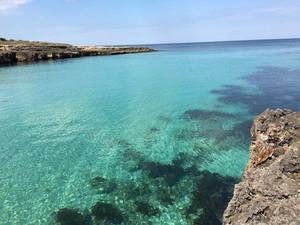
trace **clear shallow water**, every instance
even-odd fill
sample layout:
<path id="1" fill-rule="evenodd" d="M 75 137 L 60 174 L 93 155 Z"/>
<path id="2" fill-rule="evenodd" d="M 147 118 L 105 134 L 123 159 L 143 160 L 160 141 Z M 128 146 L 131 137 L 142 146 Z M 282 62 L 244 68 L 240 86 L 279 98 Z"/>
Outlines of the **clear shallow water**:
<path id="1" fill-rule="evenodd" d="M 285 107 L 300 111 L 300 40 L 269 41 L 162 45 L 153 46 L 161 51 L 152 53 L 106 57 L 93 57 L 0 68 L 0 202 L 0 224 L 8 225 L 15 224 L 54 224 L 57 210 L 65 207 L 78 209 L 85 216 L 86 224 L 93 224 L 98 217 L 100 224 L 105 220 L 96 216 L 100 206 L 92 208 L 98 201 L 112 204 L 110 211 L 118 220 L 113 220 L 106 214 L 106 223 L 141 224 L 205 224 L 209 221 L 213 224 L 218 224 L 223 210 L 231 196 L 232 186 L 240 177 L 248 157 L 249 129 L 253 117 L 268 107 Z"/>

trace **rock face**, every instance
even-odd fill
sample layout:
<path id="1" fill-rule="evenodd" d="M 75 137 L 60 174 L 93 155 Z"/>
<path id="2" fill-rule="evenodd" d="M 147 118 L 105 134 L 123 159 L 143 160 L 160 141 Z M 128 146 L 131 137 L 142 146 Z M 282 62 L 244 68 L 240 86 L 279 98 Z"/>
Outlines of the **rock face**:
<path id="1" fill-rule="evenodd" d="M 223 225 L 259 225 L 295 225 L 300 224 L 300 113 L 277 109 L 278 110 L 267 110 L 255 119 L 251 132 L 252 138 L 252 142 L 250 148 L 250 158 L 240 183 L 235 186 L 234 195 L 225 212 L 223 218 Z"/>
<path id="2" fill-rule="evenodd" d="M 0 66 L 3 65 L 20 63 L 29 62 L 33 62 L 42 60 L 57 59 L 70 58 L 88 56 L 98 56 L 135 53 L 148 52 L 154 51 L 153 49 L 141 47 L 92 47 L 90 46 L 80 47 L 67 44 L 50 43 L 44 42 L 36 42 L 22 41 L 6 40 L 2 38 L 0 40 Z"/>

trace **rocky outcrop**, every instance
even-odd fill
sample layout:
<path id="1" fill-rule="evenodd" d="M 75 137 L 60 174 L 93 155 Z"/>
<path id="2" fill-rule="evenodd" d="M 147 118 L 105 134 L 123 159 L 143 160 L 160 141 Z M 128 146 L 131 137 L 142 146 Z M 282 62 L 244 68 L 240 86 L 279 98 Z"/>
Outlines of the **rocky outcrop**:
<path id="1" fill-rule="evenodd" d="M 7 51 L 0 51 L 0 65 L 12 64 L 16 63 L 16 54 L 15 52 Z"/>
<path id="2" fill-rule="evenodd" d="M 71 58 L 87 56 L 100 56 L 122 54 L 138 53 L 145 52 L 149 52 L 153 51 L 153 49 L 142 47 L 98 47 L 86 46 L 80 47 L 67 44 L 40 42 L 18 41 L 0 39 L 0 66 L 3 65 L 39 61 L 43 60 L 56 59 Z"/>
<path id="3" fill-rule="evenodd" d="M 295 225 L 300 224 L 300 113 L 277 109 L 278 110 L 267 110 L 255 119 L 252 129 L 251 128 L 252 142 L 250 148 L 250 158 L 240 183 L 235 186 L 234 195 L 225 212 L 223 218 L 223 225 L 282 225 Z"/>

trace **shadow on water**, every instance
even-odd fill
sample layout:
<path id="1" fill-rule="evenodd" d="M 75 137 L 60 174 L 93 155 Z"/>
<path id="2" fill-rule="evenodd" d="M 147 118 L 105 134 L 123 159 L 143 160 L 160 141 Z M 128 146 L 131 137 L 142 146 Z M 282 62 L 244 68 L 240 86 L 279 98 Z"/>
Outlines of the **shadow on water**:
<path id="1" fill-rule="evenodd" d="M 300 109 L 300 70 L 292 70 L 288 68 L 270 66 L 266 67 L 261 67 L 255 72 L 247 76 L 241 78 L 257 88 L 255 91 L 250 88 L 234 85 L 225 85 L 221 88 L 211 92 L 219 96 L 218 100 L 223 103 L 231 105 L 240 104 L 246 106 L 246 107 L 252 115 L 256 115 L 268 108 L 288 108 L 296 111 Z"/>

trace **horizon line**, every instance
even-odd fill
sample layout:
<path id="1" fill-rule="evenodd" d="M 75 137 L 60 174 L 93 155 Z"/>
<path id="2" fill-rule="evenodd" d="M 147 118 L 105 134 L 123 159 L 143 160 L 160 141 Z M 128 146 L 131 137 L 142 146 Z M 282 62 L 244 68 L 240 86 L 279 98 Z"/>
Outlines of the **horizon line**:
<path id="1" fill-rule="evenodd" d="M 65 44 L 69 44 L 77 46 L 140 46 L 159 45 L 167 45 L 184 44 L 188 44 L 207 43 L 225 43 L 236 42 L 265 41 L 271 41 L 290 40 L 300 40 L 300 37 L 277 38 L 268 38 L 248 39 L 243 39 L 223 40 L 219 40 L 201 41 L 181 42 L 169 42 L 153 43 L 133 44 L 77 44 L 73 42 L 68 43 L 59 41 L 38 40 L 30 40 L 6 38 L 0 36 L 0 38 L 3 38 L 7 40 L 21 41 L 38 42 L 54 43 Z"/>
<path id="2" fill-rule="evenodd" d="M 225 40 L 219 40 L 205 41 L 201 41 L 183 42 L 164 42 L 160 43 L 136 44 L 127 44 L 131 46 L 149 45 L 165 45 L 182 44 L 189 44 L 206 43 L 216 43 L 233 42 L 238 42 L 255 41 L 267 41 L 284 40 L 300 40 L 300 37 L 291 37 L 287 38 L 274 38 L 250 39 L 243 39 Z M 116 45 L 112 45 L 115 46 L 122 46 L 122 44 L 118 44 Z"/>

